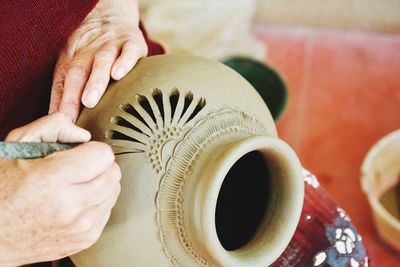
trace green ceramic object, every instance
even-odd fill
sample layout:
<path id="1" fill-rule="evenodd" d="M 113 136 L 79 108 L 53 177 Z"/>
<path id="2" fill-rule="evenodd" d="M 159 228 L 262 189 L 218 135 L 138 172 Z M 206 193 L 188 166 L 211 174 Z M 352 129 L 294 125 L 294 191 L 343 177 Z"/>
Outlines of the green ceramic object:
<path id="1" fill-rule="evenodd" d="M 275 71 L 263 63 L 246 57 L 232 57 L 223 61 L 223 63 L 230 67 L 243 76 L 258 92 L 261 96 L 268 107 L 275 121 L 278 119 L 282 113 L 286 105 L 288 95 L 285 83 L 279 74 Z"/>

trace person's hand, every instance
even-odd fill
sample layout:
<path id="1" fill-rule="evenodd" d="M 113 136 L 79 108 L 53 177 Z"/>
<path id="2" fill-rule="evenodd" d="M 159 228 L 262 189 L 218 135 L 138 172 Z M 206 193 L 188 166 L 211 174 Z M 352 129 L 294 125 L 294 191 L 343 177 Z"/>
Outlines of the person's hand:
<path id="1" fill-rule="evenodd" d="M 81 143 L 89 141 L 91 137 L 90 132 L 77 126 L 65 115 L 59 112 L 57 112 L 46 116 L 35 121 L 22 127 L 15 129 L 8 134 L 5 141 L 14 142 L 50 142 L 73 143 Z"/>
<path id="2" fill-rule="evenodd" d="M 103 94 L 111 78 L 118 80 L 125 76 L 134 66 L 141 57 L 145 57 L 148 51 L 144 37 L 139 27 L 139 16 L 137 0 L 100 0 L 97 5 L 69 38 L 66 47 L 62 50 L 55 68 L 50 103 L 49 113 L 60 111 L 68 116 L 75 122 L 79 113 L 81 100 L 86 107 L 91 108 L 95 106 Z"/>
<path id="3" fill-rule="evenodd" d="M 109 218 L 111 210 L 115 203 L 120 191 L 120 169 L 114 161 L 114 154 L 108 145 L 97 142 L 89 142 L 66 151 L 54 153 L 42 159 L 28 160 L 0 158 L 0 266 L 17 266 L 31 263 L 54 260 L 74 254 L 92 245 L 99 237 Z M 66 116 L 57 113 L 46 117 L 29 125 L 11 132 L 6 141 L 62 141 L 85 142 L 91 137 L 86 131 L 75 126 Z M 44 129 L 48 130 L 52 134 L 47 134 Z"/>

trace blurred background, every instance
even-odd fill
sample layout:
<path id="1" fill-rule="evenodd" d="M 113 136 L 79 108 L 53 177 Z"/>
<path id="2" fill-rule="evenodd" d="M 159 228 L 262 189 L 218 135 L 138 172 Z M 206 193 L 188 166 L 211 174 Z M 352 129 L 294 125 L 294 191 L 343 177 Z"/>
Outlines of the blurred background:
<path id="1" fill-rule="evenodd" d="M 360 169 L 362 161 L 373 144 L 388 133 L 400 128 L 400 0 L 242 0 L 141 0 L 142 18 L 151 37 L 163 43 L 169 52 L 197 54 L 222 61 L 233 56 L 244 56 L 261 61 L 273 68 L 283 77 L 288 91 L 288 103 L 277 124 L 280 136 L 294 148 L 304 165 L 319 178 L 322 185 L 349 214 L 362 237 L 374 266 L 400 266 L 400 254 L 383 243 L 374 229 L 369 206 L 360 186 Z"/>

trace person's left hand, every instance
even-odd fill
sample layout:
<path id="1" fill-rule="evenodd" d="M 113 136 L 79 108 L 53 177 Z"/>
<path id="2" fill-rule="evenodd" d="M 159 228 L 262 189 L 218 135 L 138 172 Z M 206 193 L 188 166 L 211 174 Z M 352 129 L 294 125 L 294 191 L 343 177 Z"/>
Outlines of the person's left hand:
<path id="1" fill-rule="evenodd" d="M 101 0 L 69 38 L 66 45 L 60 55 L 55 68 L 50 103 L 49 114 L 59 111 L 68 116 L 75 122 L 79 114 L 81 101 L 87 107 L 91 108 L 95 106 L 103 94 L 111 78 L 118 80 L 125 76 L 134 66 L 141 57 L 145 57 L 148 51 L 144 37 L 139 27 L 139 14 L 137 0 Z"/>

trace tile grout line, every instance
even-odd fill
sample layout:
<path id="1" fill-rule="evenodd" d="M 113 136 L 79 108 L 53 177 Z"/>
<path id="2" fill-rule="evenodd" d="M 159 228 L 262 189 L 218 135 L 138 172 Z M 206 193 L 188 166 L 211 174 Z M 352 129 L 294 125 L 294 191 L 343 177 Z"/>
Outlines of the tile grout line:
<path id="1" fill-rule="evenodd" d="M 310 81 L 310 74 L 312 66 L 313 56 L 314 49 L 316 36 L 315 33 L 311 33 L 308 38 L 307 43 L 305 49 L 305 57 L 303 67 L 302 81 L 301 82 L 299 91 L 300 91 L 298 104 L 297 111 L 300 116 L 297 122 L 297 128 L 300 133 L 296 135 L 295 144 L 298 149 L 297 153 L 301 155 L 302 151 L 301 140 L 304 138 L 300 137 L 305 133 L 305 125 L 304 127 L 305 119 L 305 112 L 307 108 L 308 100 L 308 93 L 309 89 L 308 88 Z"/>

